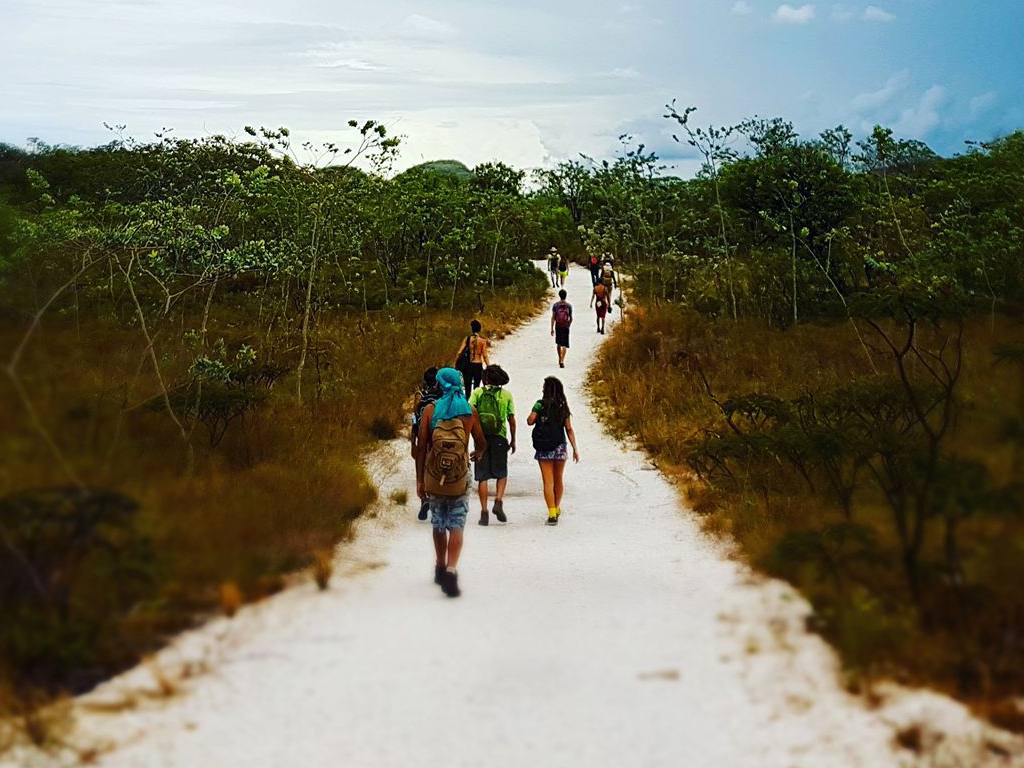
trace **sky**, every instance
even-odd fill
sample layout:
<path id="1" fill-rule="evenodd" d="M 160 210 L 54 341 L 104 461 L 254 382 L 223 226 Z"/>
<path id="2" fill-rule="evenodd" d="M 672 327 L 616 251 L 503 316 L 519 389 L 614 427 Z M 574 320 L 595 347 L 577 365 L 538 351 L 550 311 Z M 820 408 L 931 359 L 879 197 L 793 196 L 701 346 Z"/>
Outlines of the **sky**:
<path id="1" fill-rule="evenodd" d="M 89 146 L 112 140 L 103 123 L 127 125 L 127 133 L 143 141 L 166 127 L 182 138 L 213 134 L 240 135 L 245 125 L 287 126 L 297 140 L 345 141 L 348 119 L 379 119 L 403 139 L 398 169 L 427 160 L 452 157 L 471 165 L 496 159 L 530 169 L 585 155 L 601 159 L 615 156 L 622 133 L 643 142 L 683 175 L 697 168 L 692 149 L 673 140 L 673 124 L 663 117 L 667 102 L 696 106 L 700 124 L 730 124 L 755 115 L 787 118 L 806 137 L 843 122 L 859 137 L 880 122 L 906 138 L 922 139 L 943 155 L 962 151 L 965 139 L 985 140 L 1024 127 L 1024 0 L 892 0 L 779 3 L 775 0 L 421 0 L 415 3 L 380 0 L 0 0 L 0 141 L 23 147 L 30 136 L 53 143 Z"/>

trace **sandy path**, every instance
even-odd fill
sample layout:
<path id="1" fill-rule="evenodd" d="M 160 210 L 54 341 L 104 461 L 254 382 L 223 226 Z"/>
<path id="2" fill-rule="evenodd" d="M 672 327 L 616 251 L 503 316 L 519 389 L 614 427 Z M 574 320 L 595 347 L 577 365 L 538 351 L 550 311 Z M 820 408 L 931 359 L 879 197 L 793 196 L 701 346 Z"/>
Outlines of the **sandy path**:
<path id="1" fill-rule="evenodd" d="M 184 636 L 160 657 L 167 670 L 183 659 L 205 658 L 211 670 L 185 682 L 174 696 L 149 698 L 117 715 L 86 711 L 89 706 L 153 684 L 145 667 L 116 679 L 82 700 L 81 737 L 117 745 L 99 761 L 104 766 L 241 766 L 466 767 L 581 766 L 755 767 L 892 766 L 909 764 L 911 754 L 893 746 L 894 723 L 946 719 L 975 740 L 982 731 L 954 704 L 933 695 L 896 693 L 891 706 L 871 711 L 838 686 L 834 653 L 801 628 L 807 605 L 783 584 L 754 577 L 700 531 L 669 485 L 641 454 L 608 437 L 587 404 L 582 381 L 602 338 L 593 332 L 587 272 L 574 269 L 568 286 L 578 312 L 567 369 L 559 372 L 545 313 L 496 346 L 492 360 L 507 368 L 522 425 L 546 375 L 561 373 L 569 393 L 583 461 L 567 468 L 565 513 L 558 528 L 548 528 L 527 428 L 510 466 L 509 524 L 479 528 L 472 517 L 460 570 L 463 597 L 449 601 L 432 582 L 432 554 L 428 527 L 415 521 L 415 508 L 382 503 L 376 517 L 362 522 L 356 543 L 339 550 L 339 575 L 325 594 L 304 585 Z M 404 442 L 378 450 L 372 462 L 384 499 L 395 488 L 415 489 Z"/>

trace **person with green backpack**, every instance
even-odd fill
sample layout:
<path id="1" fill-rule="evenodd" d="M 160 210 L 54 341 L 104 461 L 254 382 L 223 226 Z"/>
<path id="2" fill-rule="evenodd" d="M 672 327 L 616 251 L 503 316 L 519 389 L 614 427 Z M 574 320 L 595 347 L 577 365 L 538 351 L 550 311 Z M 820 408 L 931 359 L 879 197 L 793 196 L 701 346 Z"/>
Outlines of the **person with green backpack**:
<path id="1" fill-rule="evenodd" d="M 486 451 L 486 441 L 476 409 L 471 406 L 464 395 L 462 375 L 453 368 L 443 368 L 436 373 L 436 381 L 440 394 L 436 401 L 427 405 L 421 416 L 417 444 L 417 496 L 428 503 L 432 523 L 435 554 L 435 581 L 449 598 L 460 594 L 456 569 L 462 549 L 464 528 L 469 506 L 469 461 L 480 461 Z M 470 454 L 469 441 L 472 435 L 475 450 Z"/>
<path id="2" fill-rule="evenodd" d="M 485 370 L 483 377 L 483 386 L 473 391 L 468 402 L 476 408 L 487 443 L 487 449 L 482 459 L 474 463 L 474 478 L 477 482 L 481 508 L 480 525 L 485 526 L 489 524 L 488 500 L 488 480 L 494 479 L 496 483 L 496 494 L 493 506 L 494 515 L 499 522 L 507 523 L 507 517 L 503 508 L 503 499 L 507 483 L 509 452 L 516 453 L 516 426 L 513 397 L 504 387 L 509 381 L 509 376 L 500 366 L 492 365 Z"/>

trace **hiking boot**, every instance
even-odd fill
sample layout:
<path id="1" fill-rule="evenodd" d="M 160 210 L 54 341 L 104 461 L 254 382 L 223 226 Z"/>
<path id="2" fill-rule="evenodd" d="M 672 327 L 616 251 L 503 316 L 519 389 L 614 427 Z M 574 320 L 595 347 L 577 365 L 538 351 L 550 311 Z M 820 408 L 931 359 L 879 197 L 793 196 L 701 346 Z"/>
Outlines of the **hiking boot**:
<path id="1" fill-rule="evenodd" d="M 503 509 L 503 500 L 496 500 L 493 505 L 493 512 L 497 520 L 502 523 L 507 523 L 507 517 Z"/>
<path id="2" fill-rule="evenodd" d="M 445 566 L 435 565 L 435 571 L 434 584 L 441 585 L 443 580 L 443 576 L 446 570 Z"/>
<path id="3" fill-rule="evenodd" d="M 489 517 L 488 510 L 482 509 L 479 521 L 479 525 L 483 526 L 487 526 L 489 523 Z"/>
<path id="4" fill-rule="evenodd" d="M 554 526 L 558 524 L 558 515 L 550 515 L 547 520 L 546 525 L 550 526 Z"/>
<path id="5" fill-rule="evenodd" d="M 420 508 L 418 515 L 418 520 L 423 521 L 427 520 L 429 508 L 429 502 L 423 501 Z"/>
<path id="6" fill-rule="evenodd" d="M 560 361 L 559 363 L 559 367 L 561 368 L 565 368 L 565 366 L 564 362 Z"/>
<path id="7" fill-rule="evenodd" d="M 445 595 L 450 598 L 458 597 L 460 594 L 457 573 L 445 570 L 442 575 L 441 580 L 441 588 Z"/>

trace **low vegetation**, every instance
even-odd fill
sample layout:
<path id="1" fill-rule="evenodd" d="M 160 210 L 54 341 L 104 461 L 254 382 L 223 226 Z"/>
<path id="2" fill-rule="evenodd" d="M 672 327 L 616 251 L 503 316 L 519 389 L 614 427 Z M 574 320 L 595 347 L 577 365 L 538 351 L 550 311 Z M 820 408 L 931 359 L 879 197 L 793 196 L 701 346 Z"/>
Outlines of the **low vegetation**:
<path id="1" fill-rule="evenodd" d="M 324 589 L 332 576 L 332 551 L 376 493 L 361 467 L 361 454 L 375 441 L 401 432 L 407 402 L 426 366 L 450 363 L 472 316 L 499 335 L 533 313 L 546 283 L 526 257 L 547 245 L 559 217 L 522 193 L 523 174 L 495 164 L 458 176 L 421 167 L 389 179 L 386 168 L 398 144 L 373 121 L 354 126 L 352 147 L 292 148 L 286 131 L 250 131 L 246 141 L 162 139 L 152 145 L 123 140 L 92 150 L 37 146 L 30 152 L 0 151 L 0 400 L 0 604 L 0 686 L 12 688 L 22 700 L 87 689 L 213 611 L 232 615 L 244 603 L 280 589 L 286 574 L 307 568 Z M 360 155 L 366 172 L 345 163 Z"/>
<path id="2" fill-rule="evenodd" d="M 432 162 L 392 174 L 398 144 L 377 122 L 351 123 L 352 144 L 294 147 L 287 130 L 246 129 L 245 139 L 116 141 L 91 151 L 35 144 L 28 152 L 0 146 L 0 424 L 0 563 L 2 690 L 81 691 L 210 610 L 226 611 L 280 587 L 282 574 L 308 567 L 323 589 L 333 576 L 332 548 L 375 494 L 358 462 L 366 446 L 401 433 L 402 408 L 424 366 L 450 361 L 470 315 L 500 333 L 533 312 L 546 282 L 527 259 L 555 245 L 570 256 L 610 252 L 629 281 L 629 319 L 605 346 L 593 383 L 610 419 L 637 435 L 665 469 L 678 473 L 708 527 L 728 533 L 754 564 L 797 585 L 815 605 L 812 626 L 836 644 L 857 680 L 881 674 L 940 686 L 973 702 L 1007 725 L 1022 720 L 1009 698 L 1024 682 L 1024 602 L 1020 599 L 1024 433 L 1024 133 L 1011 134 L 947 159 L 880 126 L 858 142 L 842 125 L 806 141 L 784 120 L 753 119 L 732 127 L 696 127 L 693 109 L 665 113 L 703 168 L 693 180 L 672 177 L 653 153 L 625 136 L 617 159 L 571 161 L 535 173 L 528 192 L 525 173 L 499 163 Z"/>
<path id="3" fill-rule="evenodd" d="M 881 675 L 935 685 L 971 701 L 1005 725 L 1020 727 L 1011 699 L 1024 683 L 1024 604 L 1016 587 L 1024 578 L 1024 473 L 1022 467 L 1024 408 L 1024 208 L 1024 133 L 972 148 L 963 156 L 943 160 L 918 143 L 899 141 L 881 127 L 855 147 L 842 127 L 805 142 L 785 122 L 754 120 L 732 128 L 695 129 L 691 111 L 668 113 L 707 162 L 694 182 L 661 182 L 650 175 L 655 158 L 633 153 L 615 165 L 584 174 L 585 231 L 605 243 L 634 242 L 623 250 L 632 265 L 634 298 L 641 304 L 605 347 L 593 381 L 610 420 L 637 436 L 665 469 L 676 472 L 708 528 L 730 534 L 754 564 L 799 586 L 816 608 L 811 625 L 836 644 L 855 680 Z M 633 233 L 614 226 L 623 184 L 649 199 Z"/>

